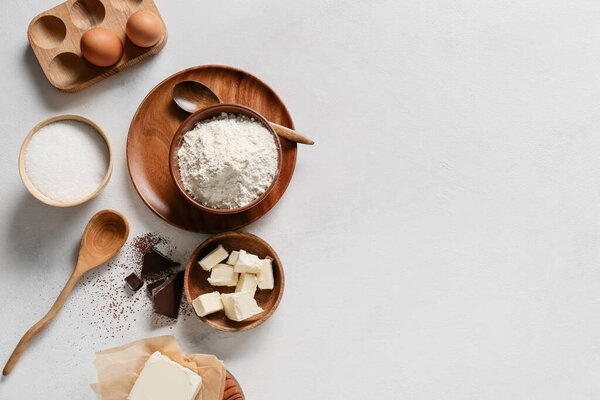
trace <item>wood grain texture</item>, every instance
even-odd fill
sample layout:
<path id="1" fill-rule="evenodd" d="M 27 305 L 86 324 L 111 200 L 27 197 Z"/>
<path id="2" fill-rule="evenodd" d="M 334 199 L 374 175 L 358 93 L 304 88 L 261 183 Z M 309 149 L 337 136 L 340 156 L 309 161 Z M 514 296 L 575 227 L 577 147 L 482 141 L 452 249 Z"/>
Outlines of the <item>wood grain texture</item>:
<path id="1" fill-rule="evenodd" d="M 177 106 L 172 99 L 172 89 L 178 82 L 186 80 L 197 80 L 211 88 L 223 102 L 245 105 L 257 111 L 268 120 L 290 128 L 294 128 L 291 118 L 285 106 L 273 90 L 257 78 L 243 71 L 229 67 L 209 65 L 191 68 L 177 73 L 163 81 L 148 94 L 138 109 L 132 121 L 127 142 L 127 160 L 130 176 L 136 190 L 146 205 L 165 221 L 177 227 L 196 232 L 213 233 L 238 229 L 257 220 L 273 208 L 282 196 L 290 182 L 294 171 L 297 153 L 297 144 L 280 137 L 282 149 L 282 166 L 279 177 L 270 194 L 260 203 L 251 209 L 241 213 L 228 215 L 217 215 L 198 209 L 188 202 L 176 187 L 170 174 L 169 163 L 169 152 L 172 138 L 181 123 L 187 118 L 188 114 Z"/>
<path id="2" fill-rule="evenodd" d="M 274 249 L 266 242 L 255 235 L 244 232 L 225 232 L 213 236 L 206 240 L 195 250 L 186 266 L 184 289 L 187 300 L 193 309 L 192 302 L 195 298 L 203 294 L 218 291 L 222 293 L 231 293 L 235 291 L 235 287 L 211 286 L 207 279 L 210 275 L 210 271 L 206 271 L 197 263 L 220 244 L 229 252 L 242 249 L 261 258 L 269 256 L 273 259 L 274 287 L 272 290 L 257 290 L 255 298 L 259 306 L 265 311 L 241 322 L 229 320 L 222 311 L 199 318 L 213 328 L 223 331 L 232 332 L 245 331 L 256 327 L 263 323 L 275 312 L 282 298 L 285 282 L 283 269 L 281 261 Z"/>
<path id="3" fill-rule="evenodd" d="M 279 136 L 298 143 L 309 145 L 313 145 L 315 141 L 295 131 L 280 125 L 274 123 L 270 123 L 271 126 Z"/>
<path id="4" fill-rule="evenodd" d="M 24 185 L 31 195 L 43 203 L 57 207 L 71 207 L 79 205 L 95 197 L 107 184 L 111 176 L 113 168 L 113 159 L 112 148 L 108 137 L 101 127 L 93 121 L 86 117 L 76 114 L 60 114 L 49 118 L 37 124 L 27 135 L 21 147 L 19 155 L 19 174 Z M 63 120 L 73 120 L 85 123 L 93 127 L 103 139 L 106 144 L 108 153 L 108 164 L 105 176 L 96 190 L 87 196 L 75 202 L 69 203 L 62 203 L 46 196 L 37 189 L 30 181 L 25 169 L 25 156 L 27 148 L 32 137 L 43 127 L 54 122 Z"/>
<path id="5" fill-rule="evenodd" d="M 245 400 L 245 397 L 240 385 L 232 374 L 227 370 L 226 376 L 225 387 L 224 391 L 223 400 Z"/>
<path id="6" fill-rule="evenodd" d="M 75 92 L 83 89 L 158 53 L 165 46 L 167 39 L 167 28 L 153 0 L 69 0 L 36 16 L 29 25 L 27 34 L 31 46 L 45 75 L 52 85 L 63 92 Z M 113 30 L 122 41 L 124 49 L 122 58 L 113 66 L 101 67 L 92 65 L 81 56 L 80 43 L 81 36 L 88 30 L 95 27 L 101 27 Z M 125 30 L 127 19 L 137 10 L 147 10 L 155 13 L 162 22 L 163 36 L 156 45 L 146 48 L 136 46 L 126 37 Z"/>
<path id="7" fill-rule="evenodd" d="M 51 323 L 65 303 L 76 283 L 82 275 L 112 258 L 121 248 L 126 241 L 129 233 L 129 225 L 127 219 L 119 212 L 112 210 L 102 210 L 94 215 L 88 223 L 82 235 L 78 259 L 74 271 L 48 313 L 29 329 L 20 340 L 3 369 L 3 375 L 7 375 L 11 372 L 30 343 L 41 331 Z"/>

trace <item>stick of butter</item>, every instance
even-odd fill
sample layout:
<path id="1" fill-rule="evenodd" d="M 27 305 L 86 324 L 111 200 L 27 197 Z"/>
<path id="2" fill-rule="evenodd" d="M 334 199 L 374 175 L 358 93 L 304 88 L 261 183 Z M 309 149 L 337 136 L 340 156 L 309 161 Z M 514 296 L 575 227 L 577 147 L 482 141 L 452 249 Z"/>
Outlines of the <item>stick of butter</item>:
<path id="1" fill-rule="evenodd" d="M 274 277 L 273 273 L 272 260 L 268 258 L 260 260 L 260 265 L 259 263 L 260 268 L 256 276 L 258 284 L 258 288 L 263 289 L 274 289 Z"/>
<path id="2" fill-rule="evenodd" d="M 220 243 L 217 248 L 210 253 L 199 261 L 200 266 L 206 271 L 210 271 L 213 267 L 227 258 L 229 254 L 227 252 Z"/>
<path id="3" fill-rule="evenodd" d="M 237 285 L 235 291 L 236 293 L 244 291 L 245 292 L 250 292 L 254 297 L 257 287 L 257 277 L 253 274 L 241 273 L 239 277 Z"/>
<path id="4" fill-rule="evenodd" d="M 251 292 L 237 292 L 239 293 L 221 294 L 221 299 L 223 303 L 226 316 L 230 319 L 236 321 L 242 321 L 255 315 L 260 314 L 263 310 L 257 303 Z"/>
<path id="5" fill-rule="evenodd" d="M 230 254 L 228 259 L 226 263 L 229 265 L 234 266 L 236 263 L 238 259 L 239 255 L 239 251 L 232 251 Z"/>
<path id="6" fill-rule="evenodd" d="M 196 373 L 191 370 L 180 365 L 158 351 L 157 351 L 149 357 L 128 396 L 126 400 L 194 400 L 200 391 L 202 384 L 202 378 Z"/>
<path id="7" fill-rule="evenodd" d="M 220 295 L 220 292 L 214 291 L 215 292 L 208 293 L 201 295 L 194 299 L 192 303 L 193 307 L 197 314 L 201 317 L 223 310 L 223 306 Z"/>
<path id="8" fill-rule="evenodd" d="M 218 264 L 211 268 L 211 276 L 207 279 L 210 284 L 214 286 L 236 286 L 238 279 L 238 273 L 234 271 L 234 267 L 230 266 L 226 264 Z"/>
<path id="9" fill-rule="evenodd" d="M 234 267 L 235 272 L 253 273 L 257 273 L 259 269 L 259 265 L 260 259 L 255 255 L 248 253 L 244 250 L 240 250 L 237 261 Z"/>

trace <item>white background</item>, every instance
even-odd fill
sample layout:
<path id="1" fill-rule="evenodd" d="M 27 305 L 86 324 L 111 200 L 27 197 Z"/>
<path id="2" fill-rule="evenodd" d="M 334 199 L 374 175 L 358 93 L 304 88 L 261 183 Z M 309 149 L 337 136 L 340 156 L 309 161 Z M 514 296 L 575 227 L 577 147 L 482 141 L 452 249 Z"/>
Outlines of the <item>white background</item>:
<path id="1" fill-rule="evenodd" d="M 75 249 L 84 225 L 95 211 L 110 207 L 122 211 L 131 221 L 132 235 L 157 231 L 176 243 L 178 256 L 188 254 L 207 236 L 175 230 L 150 212 L 136 195 L 126 171 L 125 146 L 130 119 L 146 93 L 168 75 L 191 66 L 214 63 L 239 67 L 265 80 L 283 98 L 299 130 L 317 141 L 314 147 L 300 147 L 295 175 L 285 196 L 267 216 L 245 229 L 264 238 L 277 250 L 285 266 L 286 288 L 280 308 L 266 324 L 247 333 L 225 334 L 210 329 L 192 317 L 170 328 L 154 329 L 141 322 L 116 339 L 106 340 L 79 315 L 89 299 L 77 290 L 59 317 L 30 347 L 13 373 L 0 381 L 0 399 L 93 399 L 88 383 L 94 382 L 93 352 L 161 333 L 174 333 L 185 351 L 217 354 L 240 381 L 248 399 L 596 399 L 600 394 L 600 162 L 600 4 L 597 0 L 549 1 L 426 0 L 318 1 L 156 0 L 169 29 L 169 43 L 157 57 L 76 94 L 62 94 L 47 83 L 26 40 L 27 23 L 38 13 L 56 4 L 53 0 L 3 1 L 0 17 L 0 362 L 4 362 L 25 330 L 48 310 L 73 268 Z M 63 112 L 79 112 L 97 121 L 108 133 L 115 150 L 115 171 L 109 184 L 97 199 L 74 209 L 55 209 L 37 202 L 24 190 L 17 172 L 18 151 L 25 134 L 41 119 Z"/>

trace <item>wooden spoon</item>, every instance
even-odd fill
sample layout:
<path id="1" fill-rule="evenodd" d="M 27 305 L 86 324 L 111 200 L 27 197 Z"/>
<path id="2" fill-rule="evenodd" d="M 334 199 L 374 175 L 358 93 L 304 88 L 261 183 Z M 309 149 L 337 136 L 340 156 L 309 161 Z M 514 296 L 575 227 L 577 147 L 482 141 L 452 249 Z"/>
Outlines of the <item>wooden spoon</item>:
<path id="1" fill-rule="evenodd" d="M 47 314 L 27 331 L 21 339 L 3 369 L 3 375 L 8 375 L 13 369 L 33 338 L 41 332 L 56 316 L 66 301 L 73 288 L 82 275 L 110 259 L 119 251 L 126 241 L 129 233 L 129 227 L 127 219 L 119 212 L 112 210 L 102 210 L 93 216 L 87 225 L 82 236 L 77 264 L 71 276 L 55 302 Z"/>
<path id="2" fill-rule="evenodd" d="M 198 110 L 221 102 L 217 95 L 209 88 L 203 84 L 197 81 L 188 81 L 178 82 L 174 87 L 172 93 L 172 97 L 175 103 L 183 110 L 189 113 L 193 113 Z M 272 122 L 269 122 L 278 135 L 294 142 L 310 145 L 314 144 L 314 141 L 290 129 Z"/>

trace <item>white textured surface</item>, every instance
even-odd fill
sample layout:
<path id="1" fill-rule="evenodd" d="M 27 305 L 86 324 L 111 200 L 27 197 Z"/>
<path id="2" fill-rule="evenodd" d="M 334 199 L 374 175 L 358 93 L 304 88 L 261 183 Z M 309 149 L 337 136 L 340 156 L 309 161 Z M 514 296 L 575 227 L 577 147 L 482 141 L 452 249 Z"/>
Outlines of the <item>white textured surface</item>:
<path id="1" fill-rule="evenodd" d="M 115 207 L 129 216 L 133 234 L 158 230 L 178 243 L 180 256 L 190 252 L 205 236 L 178 231 L 155 217 L 135 195 L 125 167 L 125 142 L 130 119 L 145 94 L 163 78 L 181 69 L 203 63 L 227 64 L 248 70 L 268 82 L 285 100 L 299 130 L 317 141 L 316 147 L 300 147 L 295 175 L 282 201 L 264 218 L 247 229 L 268 241 L 283 259 L 287 286 L 279 309 L 269 321 L 257 329 L 241 334 L 218 333 L 192 317 L 172 329 L 155 329 L 143 319 L 120 338 L 102 340 L 79 312 L 87 307 L 80 293 L 28 350 L 11 376 L 0 381 L 0 399 L 92 399 L 93 351 L 149 336 L 172 331 L 186 351 L 216 353 L 239 379 L 249 400 L 321 398 L 468 399 L 596 399 L 600 392 L 600 168 L 600 5 L 599 1 L 375 0 L 368 2 L 156 0 L 170 31 L 169 43 L 159 56 L 77 94 L 62 94 L 48 85 L 26 42 L 26 26 L 35 13 L 55 5 L 53 0 L 4 2 L 0 16 L 1 92 L 0 289 L 2 293 L 0 359 L 5 361 L 25 329 L 46 312 L 70 273 L 79 236 L 89 217 L 100 208 Z M 60 112 L 80 112 L 97 121 L 109 133 L 115 152 L 115 171 L 106 189 L 89 204 L 67 210 L 49 208 L 28 196 L 16 172 L 18 151 L 26 132 L 40 120 Z"/>

